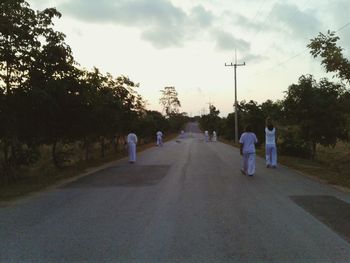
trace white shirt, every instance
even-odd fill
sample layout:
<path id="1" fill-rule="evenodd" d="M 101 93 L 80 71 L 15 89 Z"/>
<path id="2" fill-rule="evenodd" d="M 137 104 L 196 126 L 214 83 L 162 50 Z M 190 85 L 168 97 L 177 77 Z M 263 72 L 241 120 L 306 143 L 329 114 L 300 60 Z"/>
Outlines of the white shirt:
<path id="1" fill-rule="evenodd" d="M 239 141 L 242 145 L 243 143 L 243 153 L 255 153 L 255 143 L 257 143 L 257 138 L 255 134 L 251 132 L 244 132 L 241 136 Z"/>
<path id="2" fill-rule="evenodd" d="M 127 137 L 127 141 L 128 143 L 132 143 L 137 144 L 137 138 L 136 134 L 132 133 L 129 133 Z"/>
<path id="3" fill-rule="evenodd" d="M 163 132 L 159 131 L 156 133 L 156 136 L 161 138 L 163 134 L 161 133 Z"/>
<path id="4" fill-rule="evenodd" d="M 266 126 L 265 130 L 266 138 L 265 143 L 269 145 L 273 145 L 277 144 L 275 142 L 275 135 L 276 131 L 274 127 L 272 130 L 269 130 Z"/>

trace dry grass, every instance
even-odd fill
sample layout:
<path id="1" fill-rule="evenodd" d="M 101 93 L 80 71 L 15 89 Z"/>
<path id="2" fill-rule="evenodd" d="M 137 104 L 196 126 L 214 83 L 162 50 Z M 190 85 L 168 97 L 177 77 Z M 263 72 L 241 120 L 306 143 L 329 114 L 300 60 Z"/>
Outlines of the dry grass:
<path id="1" fill-rule="evenodd" d="M 329 183 L 344 186 L 350 188 L 350 142 L 338 142 L 334 148 L 330 147 L 326 147 L 320 146 L 317 147 L 317 152 L 316 161 L 325 168 L 331 172 L 326 176 Z"/>
<path id="2" fill-rule="evenodd" d="M 301 158 L 285 156 L 278 156 L 278 161 L 282 164 L 292 168 L 301 172 L 306 175 L 316 178 L 326 183 L 350 189 L 350 143 L 339 142 L 334 148 L 330 147 L 324 147 L 320 145 L 317 146 L 317 151 L 315 160 L 309 160 Z M 260 149 L 260 155 L 263 156 L 264 155 L 264 151 Z"/>

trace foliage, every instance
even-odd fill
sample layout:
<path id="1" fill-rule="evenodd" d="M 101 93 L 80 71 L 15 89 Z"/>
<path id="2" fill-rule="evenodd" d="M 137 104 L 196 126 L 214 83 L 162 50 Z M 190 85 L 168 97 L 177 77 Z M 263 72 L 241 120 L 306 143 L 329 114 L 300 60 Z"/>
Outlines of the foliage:
<path id="1" fill-rule="evenodd" d="M 181 104 L 178 98 L 178 94 L 175 88 L 176 87 L 164 87 L 164 89 L 159 91 L 162 93 L 160 94 L 162 94 L 160 99 L 159 100 L 160 104 L 163 106 L 163 110 L 168 118 L 171 114 L 175 114 L 179 113 L 179 109 L 181 106 Z"/>
<path id="2" fill-rule="evenodd" d="M 240 134 L 244 132 L 245 128 L 248 124 L 252 126 L 252 130 L 256 135 L 258 139 L 258 145 L 260 145 L 264 140 L 265 133 L 264 135 L 265 120 L 267 116 L 264 116 L 263 112 L 260 105 L 256 102 L 251 100 L 250 102 L 241 101 L 238 106 L 239 112 L 238 110 L 239 116 L 239 128 Z"/>
<path id="3" fill-rule="evenodd" d="M 213 131 L 219 132 L 221 124 L 221 119 L 219 116 L 220 111 L 216 109 L 216 108 L 213 104 L 209 105 L 209 114 L 201 116 L 200 120 L 199 122 L 202 129 L 202 130 L 206 130 L 209 131 L 210 135 Z"/>
<path id="4" fill-rule="evenodd" d="M 315 39 L 311 39 L 311 43 L 306 46 L 311 49 L 310 52 L 315 58 L 319 56 L 323 59 L 321 63 L 325 68 L 327 72 L 335 72 L 335 76 L 350 83 L 350 61 L 343 56 L 343 48 L 337 46 L 337 42 L 339 39 L 339 37 L 335 35 L 335 32 L 328 31 L 327 34 L 320 33 Z"/>
<path id="5" fill-rule="evenodd" d="M 0 1 L 0 123 L 0 180 L 10 181 L 17 170 L 24 166 L 34 164 L 39 158 L 37 149 L 45 145 L 51 145 L 52 160 L 56 167 L 61 167 L 68 164 L 72 149 L 68 146 L 78 143 L 85 151 L 84 159 L 89 159 L 92 145 L 99 143 L 102 157 L 111 143 L 116 152 L 120 142 L 131 130 L 138 131 L 140 137 L 147 138 L 153 138 L 156 130 L 160 129 L 164 132 L 177 129 L 187 121 L 186 116 L 177 112 L 180 104 L 174 87 L 165 88 L 164 95 L 168 96 L 170 105 L 167 109 L 168 118 L 163 117 L 161 113 L 146 111 L 144 99 L 136 92 L 139 85 L 125 76 L 114 77 L 109 73 L 103 74 L 96 67 L 91 71 L 79 68 L 74 60 L 70 47 L 65 43 L 65 35 L 54 29 L 53 19 L 62 16 L 55 8 L 35 12 L 24 0 Z"/>
<path id="6" fill-rule="evenodd" d="M 170 130 L 170 124 L 169 122 L 160 112 L 156 111 L 149 111 L 147 110 L 142 116 L 140 120 L 136 129 L 136 133 L 140 135 L 139 138 L 147 141 L 150 140 L 155 140 L 156 133 L 157 131 L 161 131 L 165 132 Z"/>
<path id="7" fill-rule="evenodd" d="M 346 121 L 343 114 L 340 102 L 341 96 L 344 91 L 344 87 L 340 84 L 335 84 L 323 78 L 318 84 L 310 74 L 306 76 L 300 76 L 298 84 L 293 84 L 289 87 L 283 102 L 283 106 L 284 114 L 291 124 L 298 125 L 300 128 L 300 138 L 305 141 L 311 143 L 312 147 L 311 156 L 314 157 L 317 143 L 326 146 L 334 146 L 338 139 L 345 139 L 347 134 L 346 129 Z"/>
<path id="8" fill-rule="evenodd" d="M 312 157 L 312 146 L 310 142 L 306 141 L 302 138 L 301 133 L 299 126 L 295 125 L 294 126 L 290 125 L 279 129 L 278 132 L 279 133 L 278 150 L 279 154 L 284 155 L 297 157 L 308 158 Z"/>
<path id="9" fill-rule="evenodd" d="M 190 120 L 186 113 L 174 113 L 170 115 L 168 119 L 170 128 L 169 128 L 171 132 L 178 132 L 182 129 L 183 129 L 185 124 Z"/>
<path id="10" fill-rule="evenodd" d="M 224 139 L 229 140 L 234 140 L 235 124 L 235 117 L 234 113 L 229 113 L 226 118 L 222 118 L 220 129 L 221 130 L 217 131 Z"/>

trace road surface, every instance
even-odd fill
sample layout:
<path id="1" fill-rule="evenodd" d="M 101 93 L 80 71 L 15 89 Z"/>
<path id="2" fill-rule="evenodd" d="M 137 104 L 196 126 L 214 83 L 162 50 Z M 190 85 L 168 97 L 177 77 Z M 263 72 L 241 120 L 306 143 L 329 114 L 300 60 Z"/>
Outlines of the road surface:
<path id="1" fill-rule="evenodd" d="M 243 176 L 240 172 L 241 158 L 237 149 L 219 142 L 206 143 L 196 124 L 191 124 L 187 127 L 186 138 L 166 142 L 163 147 L 154 147 L 138 154 L 137 164 L 129 164 L 125 158 L 100 171 L 18 203 L 0 208 L 0 262 L 171 262 L 258 262 L 275 263 L 292 262 L 350 262 L 350 216 L 350 195 L 334 188 L 309 179 L 282 166 L 277 169 L 265 169 L 263 158 L 257 158 L 257 171 L 254 177 Z"/>

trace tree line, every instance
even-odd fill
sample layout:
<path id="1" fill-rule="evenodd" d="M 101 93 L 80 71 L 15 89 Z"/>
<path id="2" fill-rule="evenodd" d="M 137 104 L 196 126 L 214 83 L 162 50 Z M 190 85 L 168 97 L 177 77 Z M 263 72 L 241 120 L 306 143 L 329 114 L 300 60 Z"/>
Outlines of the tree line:
<path id="1" fill-rule="evenodd" d="M 327 31 L 327 34 L 320 33 L 316 38 L 312 39 L 308 45 L 311 54 L 315 57 L 321 57 L 321 63 L 327 71 L 332 73 L 339 81 L 333 82 L 324 77 L 318 81 L 311 75 L 302 75 L 296 84 L 291 84 L 286 91 L 283 99 L 275 102 L 268 100 L 260 104 L 253 100 L 240 102 L 238 106 L 238 113 L 239 135 L 243 132 L 245 126 L 251 123 L 261 145 L 265 139 L 264 129 L 266 117 L 271 117 L 276 123 L 278 127 L 279 151 L 282 154 L 313 159 L 316 153 L 316 145 L 333 146 L 340 140 L 348 140 L 350 127 L 350 91 L 346 88 L 350 82 L 350 62 L 343 54 L 343 48 L 337 45 L 339 38 L 334 32 Z M 203 129 L 211 131 L 215 130 L 224 138 L 230 140 L 234 139 L 234 128 L 235 122 L 234 113 L 230 113 L 226 118 L 219 118 L 219 112 L 214 105 L 210 105 L 208 114 L 200 117 L 200 123 Z"/>
<path id="2" fill-rule="evenodd" d="M 73 57 L 71 49 L 65 41 L 65 35 L 55 30 L 53 20 L 62 16 L 55 8 L 48 8 L 42 11 L 34 11 L 25 0 L 6 0 L 0 2 L 0 164 L 0 182 L 12 180 L 15 176 L 17 170 L 23 166 L 30 165 L 38 161 L 41 157 L 40 147 L 48 144 L 51 148 L 52 161 L 56 167 L 61 167 L 65 162 L 68 155 L 63 149 L 62 145 L 78 143 L 84 151 L 84 159 L 89 160 L 91 153 L 91 148 L 98 143 L 100 147 L 101 155 L 105 155 L 107 148 L 117 151 L 124 142 L 125 135 L 131 131 L 136 132 L 142 141 L 149 141 L 155 136 L 155 132 L 159 129 L 165 132 L 177 131 L 187 121 L 187 117 L 178 110 L 181 102 L 170 100 L 167 91 L 175 91 L 177 100 L 177 94 L 174 87 L 165 87 L 162 93 L 163 105 L 166 110 L 166 117 L 159 112 L 147 110 L 145 101 L 137 91 L 139 85 L 126 76 L 115 77 L 108 73 L 103 75 L 97 67 L 92 70 L 82 69 Z M 171 108 L 168 103 L 175 106 Z"/>
<path id="3" fill-rule="evenodd" d="M 126 76 L 115 77 L 108 73 L 103 75 L 97 67 L 91 70 L 83 69 L 75 60 L 63 33 L 55 30 L 53 21 L 62 16 L 54 7 L 35 12 L 25 0 L 5 0 L 0 3 L 0 182 L 12 180 L 21 167 L 33 164 L 41 159 L 41 146 L 50 146 L 53 165 L 62 167 L 70 156 L 63 146 L 67 144 L 78 144 L 84 153 L 83 159 L 87 160 L 91 158 L 92 148 L 98 144 L 101 156 L 105 155 L 107 151 L 119 151 L 123 145 L 125 135 L 131 131 L 135 131 L 143 142 L 153 140 L 157 129 L 166 132 L 177 131 L 188 119 L 185 113 L 180 113 L 179 109 L 181 105 L 175 87 L 165 87 L 161 92 L 160 104 L 164 107 L 165 116 L 159 112 L 146 110 L 146 102 L 137 91 L 139 85 Z M 348 59 L 343 56 L 343 49 L 336 44 L 339 39 L 334 32 L 326 32 L 311 40 L 308 46 L 312 55 L 321 58 L 321 62 L 327 72 L 331 72 L 340 80 L 335 83 L 325 78 L 317 81 L 310 75 L 302 75 L 297 83 L 289 86 L 283 99 L 275 102 L 268 100 L 260 104 L 254 101 L 241 101 L 238 106 L 239 133 L 241 134 L 246 124 L 252 124 L 260 142 L 264 141 L 264 127 L 266 117 L 271 117 L 278 123 L 280 142 L 279 151 L 284 154 L 314 158 L 316 145 L 332 146 L 339 140 L 348 140 L 350 117 L 350 94 L 346 87 L 350 81 L 350 64 Z M 209 114 L 203 116 L 199 119 L 203 129 L 216 132 L 227 139 L 234 139 L 234 114 L 230 114 L 225 118 L 219 117 L 219 111 L 214 105 L 210 105 Z"/>

